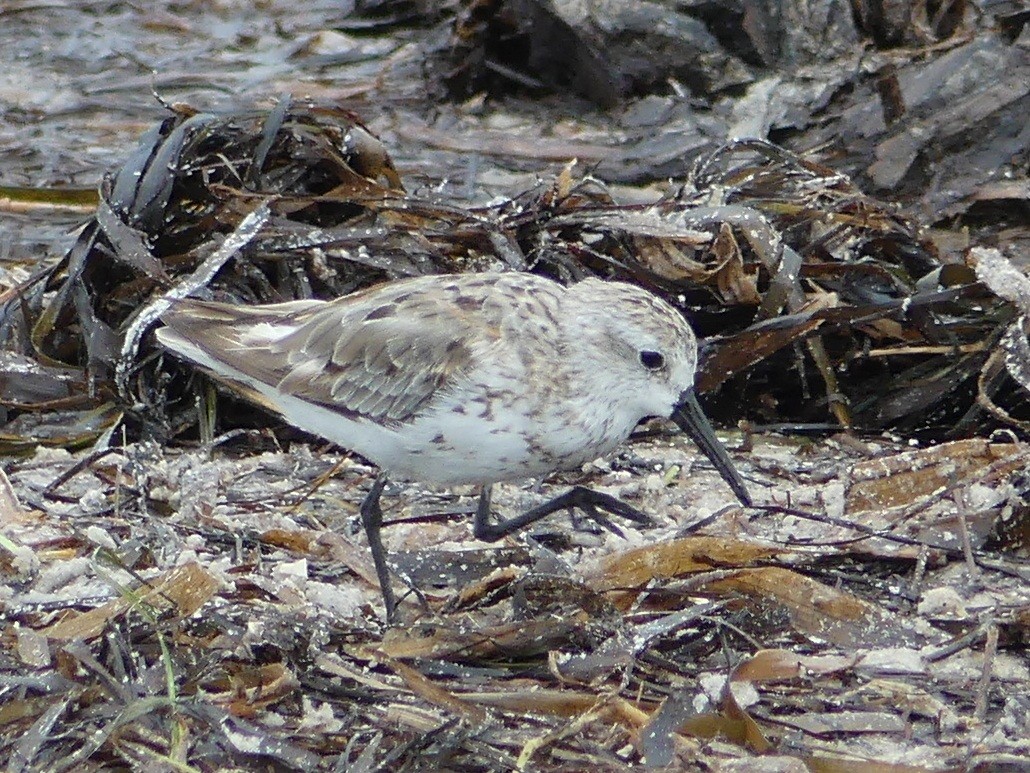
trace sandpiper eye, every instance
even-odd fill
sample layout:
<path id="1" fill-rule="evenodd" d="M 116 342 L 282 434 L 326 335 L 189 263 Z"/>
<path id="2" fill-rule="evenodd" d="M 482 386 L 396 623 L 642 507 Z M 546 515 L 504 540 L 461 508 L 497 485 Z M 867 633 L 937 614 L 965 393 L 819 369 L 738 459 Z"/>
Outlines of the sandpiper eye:
<path id="1" fill-rule="evenodd" d="M 665 358 L 661 353 L 653 351 L 644 350 L 639 353 L 640 361 L 644 367 L 650 370 L 657 370 L 663 368 L 665 364 Z"/>

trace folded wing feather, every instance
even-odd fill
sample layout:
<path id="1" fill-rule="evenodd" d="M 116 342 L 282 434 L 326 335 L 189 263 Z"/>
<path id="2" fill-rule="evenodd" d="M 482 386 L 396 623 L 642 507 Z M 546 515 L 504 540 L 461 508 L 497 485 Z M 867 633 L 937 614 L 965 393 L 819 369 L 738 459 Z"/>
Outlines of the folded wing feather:
<path id="1" fill-rule="evenodd" d="M 424 411 L 438 393 L 459 381 L 470 370 L 472 351 L 490 343 L 499 334 L 495 325 L 453 324 L 469 312 L 443 296 L 410 295 L 391 298 L 386 294 L 379 306 L 356 301 L 350 296 L 332 302 L 304 301 L 268 306 L 241 307 L 192 300 L 179 302 L 161 317 L 167 326 L 157 333 L 163 345 L 266 407 L 276 408 L 267 388 L 356 417 L 387 423 L 407 423 Z M 389 314 L 376 315 L 373 310 L 389 308 Z"/>

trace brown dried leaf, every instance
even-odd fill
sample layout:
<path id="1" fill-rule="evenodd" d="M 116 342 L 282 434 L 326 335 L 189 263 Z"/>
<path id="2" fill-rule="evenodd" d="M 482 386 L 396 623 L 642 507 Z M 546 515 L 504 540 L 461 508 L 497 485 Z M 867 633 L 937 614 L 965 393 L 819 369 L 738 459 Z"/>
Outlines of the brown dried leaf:
<path id="1" fill-rule="evenodd" d="M 601 701 L 607 702 L 605 716 L 629 729 L 642 728 L 649 716 L 636 704 L 621 698 L 603 699 L 593 692 L 578 692 L 570 690 L 543 689 L 517 689 L 501 692 L 478 691 L 465 696 L 467 700 L 482 705 L 519 713 L 534 713 L 553 716 L 574 717 L 595 709 Z"/>
<path id="2" fill-rule="evenodd" d="M 224 706 L 231 714 L 238 717 L 253 717 L 269 707 L 293 694 L 299 685 L 298 681 L 292 671 L 282 663 L 276 662 L 259 665 L 241 664 L 221 680 L 210 686 L 212 690 L 223 690 L 211 693 L 211 701 Z"/>
<path id="3" fill-rule="evenodd" d="M 688 537 L 629 550 L 616 555 L 605 561 L 600 577 L 593 578 L 594 587 L 599 591 L 640 587 L 656 579 L 669 579 L 692 573 L 721 568 L 747 566 L 780 554 L 779 549 L 757 545 L 743 541 L 716 537 Z"/>
<path id="4" fill-rule="evenodd" d="M 739 744 L 745 744 L 747 736 L 747 731 L 743 722 L 720 713 L 706 712 L 691 717 L 684 721 L 678 728 L 678 732 L 698 738 L 716 738 L 721 737 Z"/>
<path id="5" fill-rule="evenodd" d="M 698 711 L 690 695 L 684 692 L 674 693 L 651 715 L 647 724 L 640 732 L 639 748 L 650 767 L 664 767 L 672 764 L 674 757 L 674 743 L 677 739 L 677 734 L 700 738 L 722 738 L 760 752 L 767 752 L 771 747 L 770 742 L 765 738 L 757 724 L 740 706 L 733 694 L 728 680 L 723 690 L 718 711 Z"/>
<path id="6" fill-rule="evenodd" d="M 509 566 L 505 567 L 499 567 L 488 574 L 462 587 L 455 598 L 449 604 L 450 609 L 463 609 L 469 607 L 482 600 L 499 588 L 513 583 L 526 576 L 526 568 L 519 566 Z"/>
<path id="7" fill-rule="evenodd" d="M 219 586 L 218 580 L 197 563 L 191 563 L 171 571 L 148 588 L 136 589 L 140 600 L 159 610 L 174 610 L 175 617 L 184 618 L 193 614 L 212 597 Z M 89 639 L 100 635 L 111 620 L 135 606 L 135 600 L 120 596 L 99 607 L 80 614 L 68 615 L 43 631 L 49 638 L 60 640 Z"/>
<path id="8" fill-rule="evenodd" d="M 634 240 L 634 255 L 641 265 L 660 277 L 675 281 L 688 281 L 702 282 L 707 280 L 711 273 L 704 263 L 693 258 L 693 250 L 688 251 L 681 246 L 683 240 L 679 238 L 675 241 L 664 239 L 656 239 L 639 237 Z M 706 244 L 712 239 L 708 233 L 700 232 L 695 240 L 697 247 Z"/>
<path id="9" fill-rule="evenodd" d="M 812 674 L 827 674 L 847 669 L 854 665 L 855 661 L 854 657 L 836 656 L 805 656 L 788 650 L 776 649 L 770 649 L 759 651 L 743 661 L 734 669 L 730 679 L 735 682 L 741 681 L 756 682 L 792 680 Z"/>
<path id="10" fill-rule="evenodd" d="M 851 481 L 847 491 L 845 513 L 853 515 L 867 511 L 881 512 L 891 508 L 909 506 L 950 486 L 958 486 L 984 477 L 985 471 L 993 468 L 995 475 L 1003 477 L 1011 474 L 1025 464 L 1029 447 L 1020 443 L 993 443 L 984 438 L 957 441 L 882 458 L 858 463 L 852 468 Z"/>
<path id="11" fill-rule="evenodd" d="M 771 742 L 765 737 L 757 723 L 744 708 L 739 705 L 728 680 L 723 691 L 721 705 L 722 713 L 728 720 L 736 725 L 739 730 L 741 741 L 750 749 L 759 753 L 767 753 L 773 748 Z"/>
<path id="12" fill-rule="evenodd" d="M 263 543 L 299 553 L 319 555 L 323 555 L 328 551 L 327 547 L 317 544 L 322 533 L 310 530 L 281 529 L 270 529 L 261 533 L 259 538 Z"/>
<path id="13" fill-rule="evenodd" d="M 743 569 L 724 579 L 716 579 L 705 586 L 708 593 L 725 594 L 733 593 L 773 602 L 783 606 L 796 630 L 809 637 L 825 640 L 849 649 L 885 646 L 919 646 L 927 642 L 927 636 L 917 631 L 888 610 L 784 568 L 764 567 L 753 569 Z"/>
<path id="14" fill-rule="evenodd" d="M 758 306 L 762 299 L 758 291 L 756 275 L 745 272 L 740 248 L 729 224 L 723 223 L 711 248 L 717 260 L 716 281 L 720 295 L 728 304 L 738 304 Z"/>
<path id="15" fill-rule="evenodd" d="M 444 689 L 427 678 L 423 674 L 399 661 L 391 659 L 388 664 L 405 682 L 414 693 L 433 704 L 438 706 L 452 713 L 463 717 L 476 724 L 482 723 L 486 718 L 486 712 L 480 708 Z"/>

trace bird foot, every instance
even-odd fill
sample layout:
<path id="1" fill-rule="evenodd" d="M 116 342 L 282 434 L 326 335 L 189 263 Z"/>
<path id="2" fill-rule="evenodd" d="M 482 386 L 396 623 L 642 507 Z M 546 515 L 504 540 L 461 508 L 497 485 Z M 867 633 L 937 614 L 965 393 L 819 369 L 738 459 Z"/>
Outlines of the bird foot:
<path id="1" fill-rule="evenodd" d="M 591 519 L 623 538 L 623 533 L 603 512 L 616 515 L 643 525 L 653 525 L 654 521 L 648 515 L 611 495 L 581 486 L 576 486 L 568 491 L 521 515 L 491 524 L 490 487 L 484 487 L 477 510 L 474 525 L 474 536 L 478 539 L 491 542 L 502 538 L 559 510 L 579 509 Z"/>

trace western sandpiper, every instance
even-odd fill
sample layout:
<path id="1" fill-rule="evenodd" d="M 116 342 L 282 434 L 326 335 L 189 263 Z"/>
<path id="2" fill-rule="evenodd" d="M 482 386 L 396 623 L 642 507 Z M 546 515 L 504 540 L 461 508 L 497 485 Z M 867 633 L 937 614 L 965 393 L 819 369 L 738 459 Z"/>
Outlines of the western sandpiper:
<path id="1" fill-rule="evenodd" d="M 691 436 L 743 503 L 751 504 L 747 489 L 694 397 L 697 341 L 685 319 L 669 304 L 634 285 L 590 279 L 568 286 L 524 272 L 427 276 L 390 282 L 328 302 L 311 300 L 249 307 L 197 301 L 180 301 L 161 317 L 166 326 L 156 333 L 161 344 L 231 388 L 299 428 L 355 451 L 382 470 L 360 508 L 390 621 L 397 608 L 380 533 L 382 518 L 379 500 L 388 477 L 447 485 L 474 484 L 482 487 L 474 528 L 476 538 L 493 541 L 562 508 L 578 507 L 600 517 L 599 509 L 638 521 L 649 521 L 643 513 L 611 496 L 580 487 L 515 518 L 495 523 L 490 514 L 490 484 L 574 468 L 615 450 L 644 417 L 669 417 Z"/>

